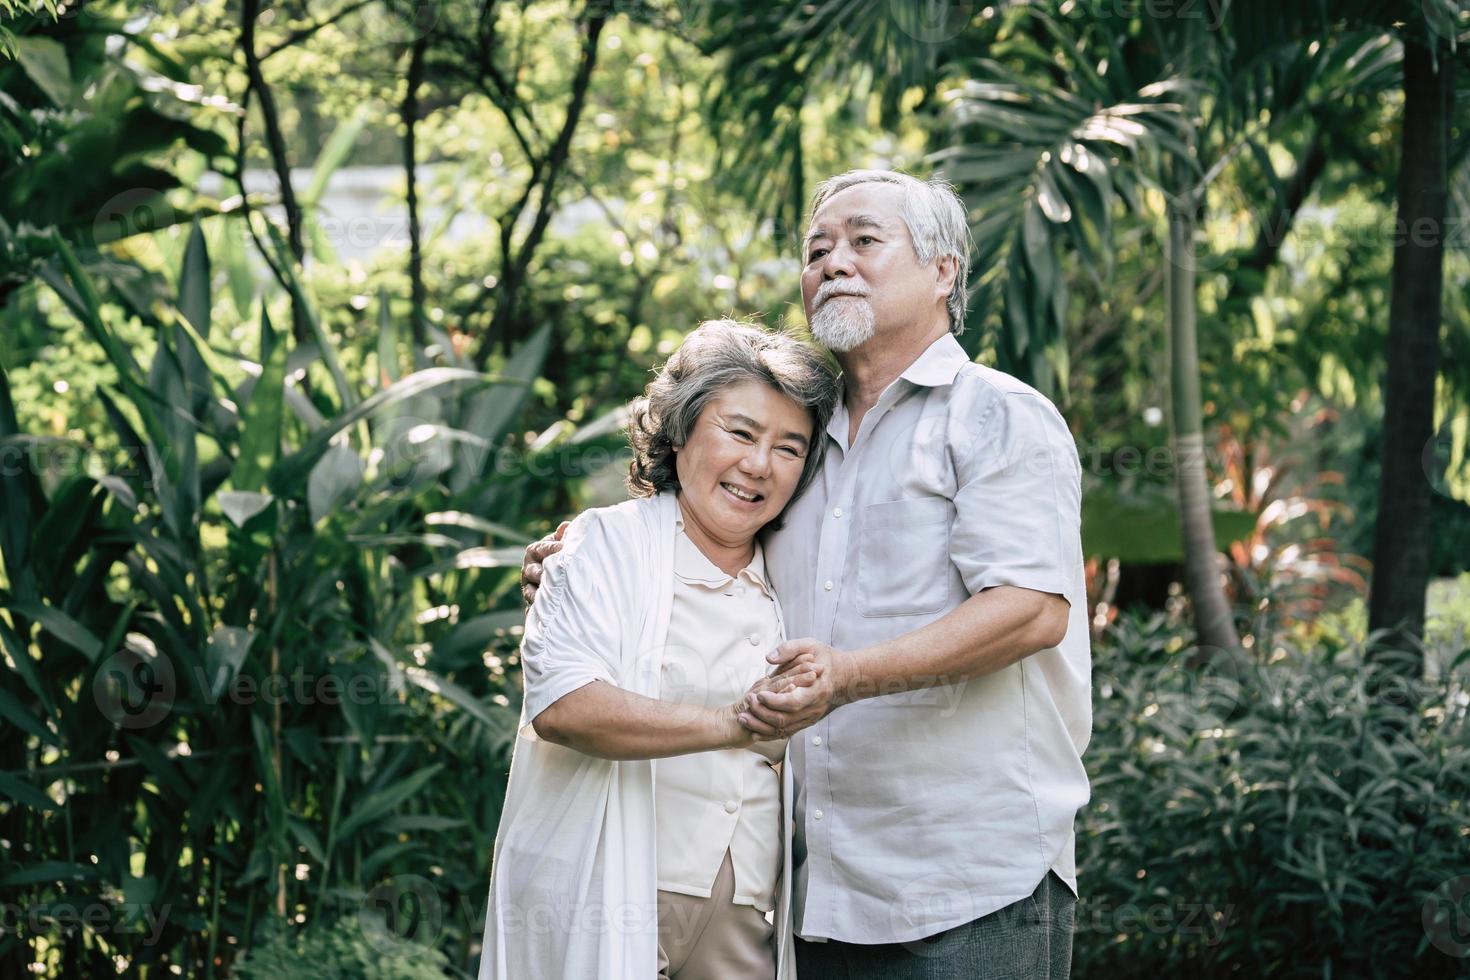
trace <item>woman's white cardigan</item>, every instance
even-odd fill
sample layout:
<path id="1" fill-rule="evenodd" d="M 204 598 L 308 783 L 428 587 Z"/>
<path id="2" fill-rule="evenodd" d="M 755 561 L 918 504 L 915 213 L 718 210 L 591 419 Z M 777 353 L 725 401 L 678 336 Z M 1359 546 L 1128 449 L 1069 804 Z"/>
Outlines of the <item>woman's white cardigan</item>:
<path id="1" fill-rule="evenodd" d="M 494 854 L 479 980 L 653 980 L 657 973 L 658 927 L 653 760 L 609 761 L 540 740 L 529 722 L 562 696 L 596 679 L 657 699 L 673 594 L 676 503 L 671 492 L 582 513 L 565 532 L 563 550 L 545 561 L 542 585 L 528 614 L 521 649 L 525 697 Z M 789 758 L 782 764 L 782 872 L 774 922 L 778 945 L 778 980 L 794 980 L 795 968 L 790 918 L 792 781 Z"/>

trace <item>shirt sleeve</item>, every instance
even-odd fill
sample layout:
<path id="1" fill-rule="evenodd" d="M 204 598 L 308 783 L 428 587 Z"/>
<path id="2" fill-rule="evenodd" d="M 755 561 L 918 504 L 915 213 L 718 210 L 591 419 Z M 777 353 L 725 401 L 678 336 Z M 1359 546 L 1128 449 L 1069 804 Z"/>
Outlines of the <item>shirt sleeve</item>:
<path id="1" fill-rule="evenodd" d="M 956 513 L 950 541 L 951 558 L 972 595 L 991 587 L 1009 585 L 1059 595 L 1074 604 L 1083 598 L 1074 595 L 1077 572 L 1082 563 L 1080 532 L 1080 467 L 1075 442 L 1057 410 L 1042 396 L 1033 392 L 993 391 L 993 399 L 981 408 L 968 446 L 957 446 L 956 470 L 959 481 L 954 500 Z"/>
<path id="2" fill-rule="evenodd" d="M 520 653 L 525 689 L 521 736 L 536 740 L 531 722 L 561 697 L 598 679 L 617 685 L 622 641 L 621 605 L 615 594 L 615 569 L 607 560 L 611 550 L 606 531 L 592 515 L 584 515 L 568 529 L 563 550 L 545 559 L 542 583 L 528 612 Z"/>

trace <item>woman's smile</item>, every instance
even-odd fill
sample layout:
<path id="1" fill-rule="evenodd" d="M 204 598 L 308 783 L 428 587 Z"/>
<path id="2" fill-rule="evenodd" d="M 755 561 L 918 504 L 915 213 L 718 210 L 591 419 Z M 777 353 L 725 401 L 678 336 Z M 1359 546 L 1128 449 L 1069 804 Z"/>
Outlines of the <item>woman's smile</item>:
<path id="1" fill-rule="evenodd" d="M 715 564 L 737 572 L 748 559 L 755 533 L 784 510 L 799 483 L 812 437 L 812 422 L 805 408 L 771 387 L 754 381 L 721 388 L 704 406 L 684 444 L 675 450 L 680 502 L 690 538 Z"/>

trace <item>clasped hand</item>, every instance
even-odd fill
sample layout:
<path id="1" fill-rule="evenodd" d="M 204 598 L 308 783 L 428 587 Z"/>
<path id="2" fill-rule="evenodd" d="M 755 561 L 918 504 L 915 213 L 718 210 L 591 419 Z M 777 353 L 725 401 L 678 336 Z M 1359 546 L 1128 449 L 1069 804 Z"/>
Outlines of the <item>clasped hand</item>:
<path id="1" fill-rule="evenodd" d="M 744 698 L 745 709 L 739 713 L 738 720 L 758 741 L 788 738 L 818 721 L 844 702 L 844 661 L 835 649 L 814 639 L 806 638 L 783 643 L 766 658 L 778 668 L 776 672 L 755 685 Z M 782 685 L 768 683 L 787 677 L 792 681 Z"/>

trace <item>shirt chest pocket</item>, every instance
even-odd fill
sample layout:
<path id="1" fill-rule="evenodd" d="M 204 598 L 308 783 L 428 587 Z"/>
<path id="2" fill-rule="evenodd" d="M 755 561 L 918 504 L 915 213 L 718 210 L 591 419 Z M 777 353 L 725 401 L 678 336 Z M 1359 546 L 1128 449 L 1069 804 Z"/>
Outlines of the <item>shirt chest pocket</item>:
<path id="1" fill-rule="evenodd" d="M 859 614 L 871 618 L 922 615 L 941 610 L 948 599 L 950 513 L 947 499 L 932 497 L 878 503 L 863 507 L 859 541 L 857 595 Z"/>

